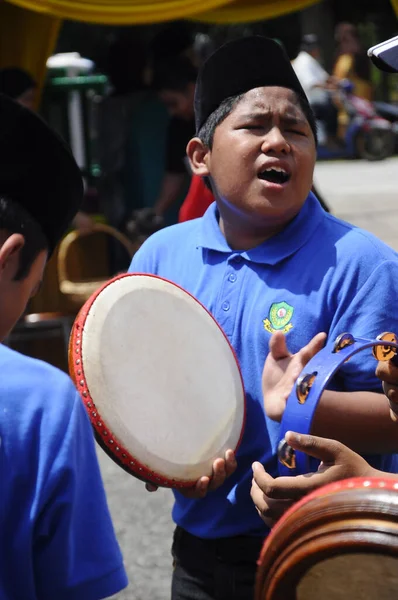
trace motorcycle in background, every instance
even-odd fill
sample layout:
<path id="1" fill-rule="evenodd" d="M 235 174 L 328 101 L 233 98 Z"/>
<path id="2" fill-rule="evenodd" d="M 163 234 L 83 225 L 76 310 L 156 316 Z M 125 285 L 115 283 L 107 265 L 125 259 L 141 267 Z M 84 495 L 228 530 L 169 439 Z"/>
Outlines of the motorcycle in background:
<path id="1" fill-rule="evenodd" d="M 319 144 L 318 149 L 318 159 L 360 158 L 372 161 L 385 159 L 393 155 L 396 148 L 396 125 L 377 111 L 374 103 L 358 97 L 353 94 L 353 84 L 347 80 L 343 80 L 339 86 L 339 102 L 348 116 L 348 123 L 346 127 L 340 148 L 332 150 L 325 145 L 326 136 L 323 123 L 318 121 Z"/>
<path id="2" fill-rule="evenodd" d="M 395 135 L 395 154 L 398 154 L 398 106 L 387 102 L 376 101 L 373 103 L 377 114 L 390 122 Z"/>

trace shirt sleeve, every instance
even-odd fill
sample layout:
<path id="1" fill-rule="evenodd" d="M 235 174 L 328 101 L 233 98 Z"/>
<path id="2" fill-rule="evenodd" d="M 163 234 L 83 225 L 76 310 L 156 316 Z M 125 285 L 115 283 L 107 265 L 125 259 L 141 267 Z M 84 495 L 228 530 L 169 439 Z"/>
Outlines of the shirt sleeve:
<path id="1" fill-rule="evenodd" d="M 334 318 L 330 332 L 330 339 L 335 339 L 339 334 L 347 332 L 357 337 L 373 340 L 383 332 L 390 331 L 398 335 L 398 313 L 396 305 L 398 294 L 398 262 L 390 260 L 385 260 L 373 271 L 354 297 L 348 298 L 340 304 Z M 377 363 L 372 354 L 372 349 L 367 349 L 358 353 L 342 366 L 338 373 L 341 377 L 346 391 L 360 390 L 377 391 L 382 391 L 381 383 L 375 374 Z"/>
<path id="2" fill-rule="evenodd" d="M 37 520 L 34 539 L 34 568 L 37 597 L 42 600 L 97 600 L 111 596 L 127 586 L 127 579 L 120 550 L 116 539 L 107 504 L 96 454 L 92 428 L 82 403 L 71 384 L 71 391 L 75 396 L 69 422 L 64 423 L 61 431 L 47 432 L 48 442 L 46 452 L 54 454 L 45 483 L 45 491 L 41 499 L 41 510 Z"/>

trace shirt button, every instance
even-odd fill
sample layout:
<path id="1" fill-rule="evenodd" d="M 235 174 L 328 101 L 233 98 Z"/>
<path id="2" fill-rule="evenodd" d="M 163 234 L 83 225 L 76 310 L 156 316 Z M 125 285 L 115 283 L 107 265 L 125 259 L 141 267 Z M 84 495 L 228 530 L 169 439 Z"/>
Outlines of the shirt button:
<path id="1" fill-rule="evenodd" d="M 222 304 L 222 308 L 224 311 L 228 311 L 230 307 L 230 303 L 229 302 L 225 302 Z"/>
<path id="2" fill-rule="evenodd" d="M 231 273 L 228 278 L 230 282 L 235 282 L 237 278 L 236 274 L 232 273 Z"/>

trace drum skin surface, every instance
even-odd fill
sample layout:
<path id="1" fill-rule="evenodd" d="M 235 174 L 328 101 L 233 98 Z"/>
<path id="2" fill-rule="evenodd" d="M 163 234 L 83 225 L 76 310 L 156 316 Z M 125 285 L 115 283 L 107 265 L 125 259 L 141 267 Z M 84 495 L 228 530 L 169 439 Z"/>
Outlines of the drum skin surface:
<path id="1" fill-rule="evenodd" d="M 258 563 L 255 600 L 317 600 L 388 600 L 398 596 L 398 480 L 391 478 L 354 478 L 327 485 L 305 497 L 290 508 L 274 527 L 264 545 Z"/>
<path id="2" fill-rule="evenodd" d="M 69 347 L 69 370 L 89 415 L 98 443 L 119 466 L 139 479 L 165 487 L 179 488 L 192 487 L 202 475 L 212 475 L 212 464 L 216 458 L 223 457 L 227 449 L 237 450 L 243 433 L 246 407 L 243 383 L 237 359 L 225 335 L 211 314 L 192 296 L 175 284 L 156 276 L 144 274 L 123 274 L 109 281 L 93 294 L 80 311 L 73 326 Z"/>

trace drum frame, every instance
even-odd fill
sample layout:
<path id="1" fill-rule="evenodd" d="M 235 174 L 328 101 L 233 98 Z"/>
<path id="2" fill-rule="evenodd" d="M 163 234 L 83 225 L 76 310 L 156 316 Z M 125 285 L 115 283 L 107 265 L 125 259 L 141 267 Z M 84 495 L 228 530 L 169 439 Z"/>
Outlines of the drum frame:
<path id="1" fill-rule="evenodd" d="M 258 563 L 256 582 L 255 600 L 296 600 L 296 589 L 301 579 L 310 568 L 325 559 L 344 554 L 355 553 L 378 553 L 398 558 L 398 480 L 378 478 L 353 478 L 324 486 L 293 505 L 278 522 L 271 532 L 263 547 Z"/>
<path id="2" fill-rule="evenodd" d="M 92 397 L 85 376 L 81 353 L 84 324 L 88 314 L 97 297 L 111 284 L 123 278 L 141 276 L 155 278 L 166 282 L 180 289 L 198 303 L 208 314 L 221 332 L 231 350 L 239 373 L 244 404 L 243 409 L 243 417 L 239 440 L 234 450 L 236 452 L 241 442 L 243 436 L 246 418 L 246 400 L 243 380 L 237 356 L 226 335 L 211 313 L 191 294 L 173 282 L 159 276 L 145 273 L 129 273 L 115 276 L 100 287 L 85 303 L 80 310 L 73 325 L 69 342 L 68 359 L 70 375 L 82 399 L 94 430 L 96 441 L 109 457 L 119 466 L 128 473 L 145 482 L 152 483 L 157 486 L 176 489 L 191 488 L 196 484 L 196 480 L 182 480 L 175 478 L 170 479 L 159 475 L 131 455 L 113 433 L 110 428 L 105 425 Z"/>

